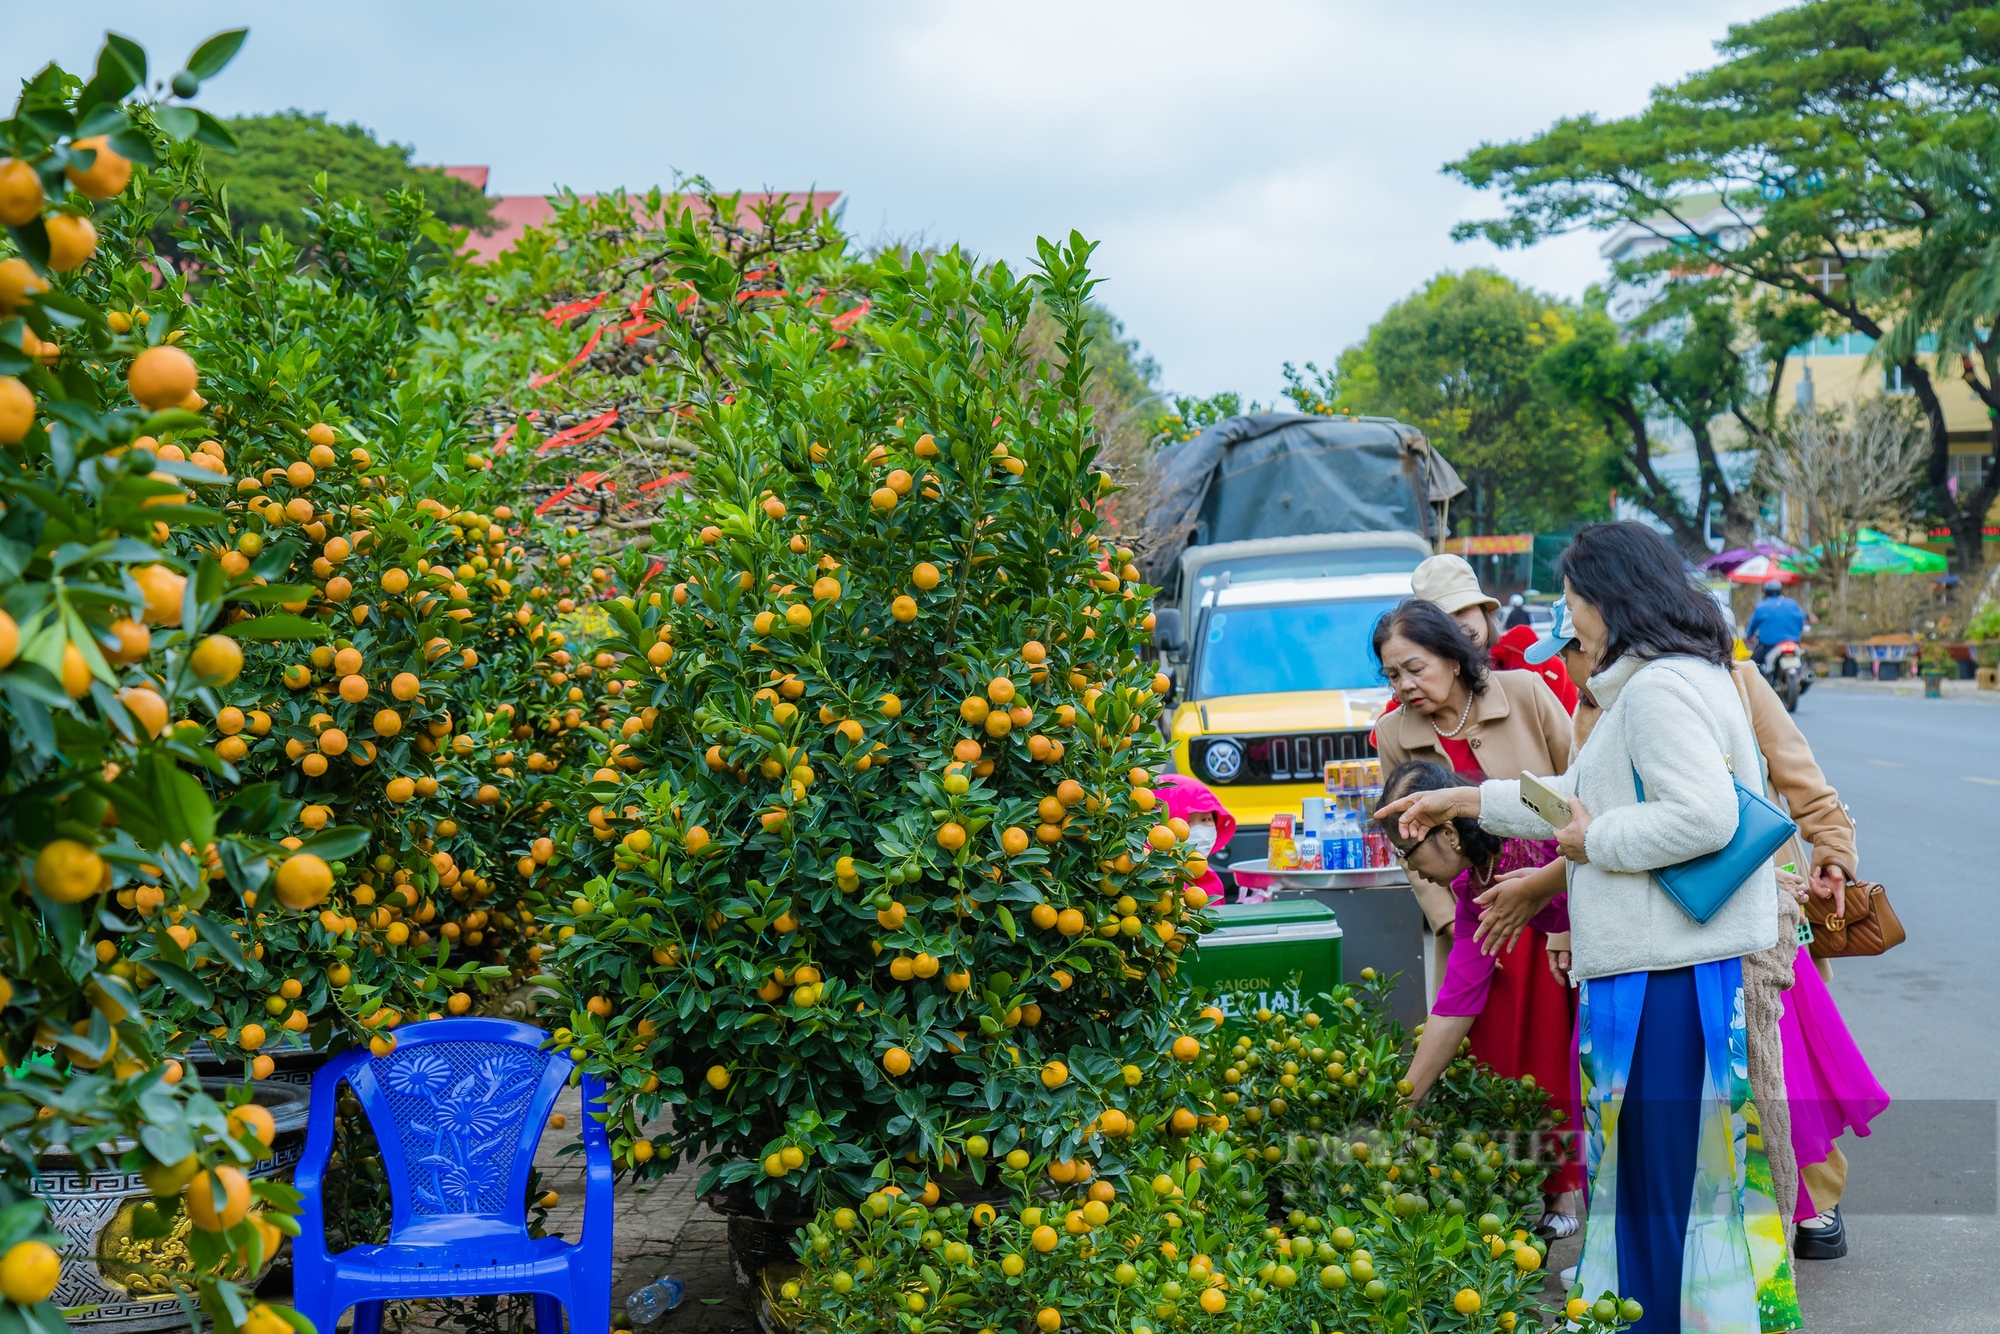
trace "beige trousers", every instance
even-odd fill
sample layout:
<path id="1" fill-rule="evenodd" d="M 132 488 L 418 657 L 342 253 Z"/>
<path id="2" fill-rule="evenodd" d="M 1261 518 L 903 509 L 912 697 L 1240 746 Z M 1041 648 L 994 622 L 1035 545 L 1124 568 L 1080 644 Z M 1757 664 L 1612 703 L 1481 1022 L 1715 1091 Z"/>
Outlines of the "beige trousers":
<path id="1" fill-rule="evenodd" d="M 1801 1168 L 1801 1175 L 1805 1189 L 1815 1209 L 1823 1213 L 1831 1210 L 1841 1202 L 1848 1173 L 1848 1161 L 1836 1142 L 1825 1161 Z"/>

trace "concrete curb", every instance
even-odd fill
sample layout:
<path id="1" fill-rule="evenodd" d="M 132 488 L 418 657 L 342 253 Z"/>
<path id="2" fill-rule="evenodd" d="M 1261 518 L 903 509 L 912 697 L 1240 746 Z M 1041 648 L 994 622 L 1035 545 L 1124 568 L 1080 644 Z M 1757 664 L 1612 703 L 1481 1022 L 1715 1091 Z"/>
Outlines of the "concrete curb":
<path id="1" fill-rule="evenodd" d="M 1924 698 L 1925 684 L 1921 678 L 1889 681 L 1823 675 L 1814 679 L 1807 697 L 1814 691 L 1830 691 L 1916 698 Z M 1942 683 L 1943 700 L 2000 704 L 2000 690 L 1979 690 L 1975 681 L 1948 680 Z"/>

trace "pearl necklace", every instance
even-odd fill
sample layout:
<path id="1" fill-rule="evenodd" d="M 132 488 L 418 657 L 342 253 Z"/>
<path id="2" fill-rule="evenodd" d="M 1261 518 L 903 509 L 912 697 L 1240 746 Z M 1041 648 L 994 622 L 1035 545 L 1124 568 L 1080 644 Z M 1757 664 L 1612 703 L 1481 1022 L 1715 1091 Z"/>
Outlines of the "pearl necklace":
<path id="1" fill-rule="evenodd" d="M 1449 732 L 1438 729 L 1433 718 L 1431 724 L 1435 733 L 1442 739 L 1447 738 L 1456 738 L 1466 725 L 1473 700 L 1472 694 L 1468 691 L 1466 703 L 1457 725 Z"/>

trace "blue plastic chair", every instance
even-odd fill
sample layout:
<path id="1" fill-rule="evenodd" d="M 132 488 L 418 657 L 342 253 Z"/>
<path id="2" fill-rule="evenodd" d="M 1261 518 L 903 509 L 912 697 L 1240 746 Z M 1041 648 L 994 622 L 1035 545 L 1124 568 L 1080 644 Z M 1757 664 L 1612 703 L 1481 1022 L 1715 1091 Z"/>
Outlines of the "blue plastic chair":
<path id="1" fill-rule="evenodd" d="M 611 1316 L 613 1167 L 601 1113 L 602 1084 L 588 1075 L 582 1082 L 586 1179 L 581 1237 L 574 1243 L 528 1236 L 525 1195 L 534 1154 L 554 1102 L 574 1069 L 567 1055 L 541 1049 L 546 1033 L 528 1024 L 489 1018 L 446 1018 L 399 1028 L 396 1051 L 382 1059 L 361 1048 L 336 1056 L 314 1075 L 306 1144 L 294 1181 L 302 1194 L 301 1235 L 294 1242 L 295 1307 L 326 1334 L 350 1307 L 355 1310 L 354 1334 L 380 1334 L 384 1301 L 453 1296 L 533 1294 L 538 1334 L 562 1334 L 565 1310 L 571 1334 L 608 1334 Z M 388 1241 L 328 1252 L 322 1204 L 323 1175 L 333 1147 L 338 1087 L 349 1084 L 376 1133 L 394 1204 Z"/>

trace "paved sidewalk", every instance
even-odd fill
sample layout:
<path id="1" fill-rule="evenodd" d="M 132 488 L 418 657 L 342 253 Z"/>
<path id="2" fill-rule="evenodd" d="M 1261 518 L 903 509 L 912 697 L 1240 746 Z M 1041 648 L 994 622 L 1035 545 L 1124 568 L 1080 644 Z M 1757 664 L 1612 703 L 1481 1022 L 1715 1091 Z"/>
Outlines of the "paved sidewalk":
<path id="1" fill-rule="evenodd" d="M 1848 678 L 1837 676 L 1816 676 L 1807 694 L 1809 698 L 1814 691 L 1851 692 L 1884 696 L 1923 697 L 1926 683 L 1920 678 L 1878 681 L 1865 677 Z M 1947 680 L 1941 683 L 1944 700 L 2000 704 L 2000 690 L 1980 690 L 1973 680 Z"/>
<path id="2" fill-rule="evenodd" d="M 616 1328 L 626 1327 L 625 1302 L 629 1295 L 666 1273 L 680 1278 L 686 1287 L 682 1305 L 653 1325 L 643 1328 L 642 1334 L 752 1334 L 757 1328 L 747 1297 L 732 1275 L 725 1218 L 709 1209 L 694 1192 L 701 1169 L 686 1166 L 666 1179 L 641 1183 L 628 1174 L 615 1182 L 613 1214 L 613 1321 Z M 580 1144 L 580 1095 L 572 1088 L 559 1097 L 555 1110 L 565 1124 L 545 1129 L 535 1161 L 542 1189 L 557 1191 L 559 1203 L 548 1212 L 547 1231 L 572 1241 L 581 1235 L 584 1212 L 582 1151 L 564 1155 L 563 1148 Z M 428 1303 L 418 1305 L 400 1327 L 385 1321 L 386 1328 L 409 1334 L 534 1334 L 532 1309 L 524 1301 L 503 1305 L 497 1313 L 469 1322 Z M 657 1134 L 671 1123 L 665 1119 L 648 1128 Z M 352 1315 L 342 1322 L 339 1334 L 349 1334 Z"/>
<path id="3" fill-rule="evenodd" d="M 622 1323 L 627 1296 L 664 1274 L 674 1274 L 687 1286 L 683 1304 L 647 1330 L 645 1334 L 747 1334 L 757 1328 L 747 1300 L 731 1274 L 725 1218 L 709 1209 L 694 1192 L 701 1170 L 688 1164 L 668 1178 L 642 1183 L 627 1175 L 616 1184 L 614 1220 L 613 1319 Z M 558 1192 L 559 1204 L 549 1212 L 548 1229 L 572 1240 L 580 1235 L 583 1216 L 583 1155 L 560 1155 L 564 1146 L 579 1143 L 580 1096 L 571 1089 L 557 1103 L 566 1126 L 545 1131 L 536 1160 L 544 1187 Z M 664 1120 L 651 1129 L 664 1130 L 668 1122 Z"/>

